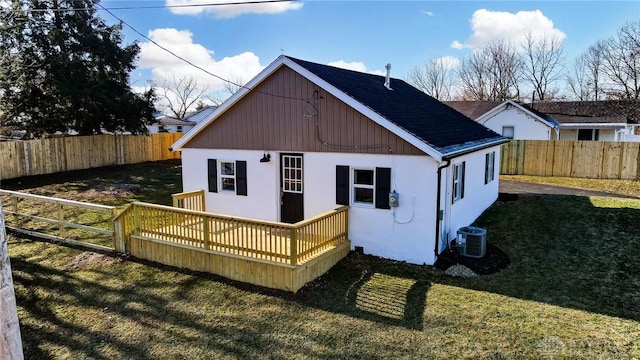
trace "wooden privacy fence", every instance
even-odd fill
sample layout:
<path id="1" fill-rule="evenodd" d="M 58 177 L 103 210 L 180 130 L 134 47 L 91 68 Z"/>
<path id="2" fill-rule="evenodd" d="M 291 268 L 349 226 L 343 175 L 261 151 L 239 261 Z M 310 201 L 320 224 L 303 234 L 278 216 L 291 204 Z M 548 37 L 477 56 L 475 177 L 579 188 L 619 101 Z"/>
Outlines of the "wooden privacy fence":
<path id="1" fill-rule="evenodd" d="M 519 140 L 512 140 L 511 142 L 503 145 L 501 151 L 501 174 L 510 175 L 553 176 L 564 177 L 640 180 L 640 143 L 634 142 L 575 141 Z"/>
<path id="2" fill-rule="evenodd" d="M 5 224 L 8 229 L 27 235 L 83 246 L 99 250 L 116 250 L 124 253 L 124 241 L 115 234 L 113 221 L 116 215 L 116 208 L 114 207 L 48 197 L 4 190 L 0 190 L 0 198 L 2 202 L 5 216 Z"/>
<path id="3" fill-rule="evenodd" d="M 76 136 L 36 140 L 0 142 L 0 180 L 28 176 L 116 165 L 134 164 L 149 161 L 154 161 L 180 158 L 180 153 L 169 151 L 170 146 L 184 133 L 160 133 L 147 136 L 139 135 L 110 135 Z"/>
<path id="4" fill-rule="evenodd" d="M 345 206 L 318 216 L 293 224 L 266 221 L 228 216 L 159 205 L 134 202 L 115 218 L 116 232 L 125 239 L 125 247 L 133 256 L 173 266 L 212 273 L 243 282 L 295 292 L 306 283 L 324 273 L 347 254 L 350 248 L 348 237 L 348 207 Z"/>

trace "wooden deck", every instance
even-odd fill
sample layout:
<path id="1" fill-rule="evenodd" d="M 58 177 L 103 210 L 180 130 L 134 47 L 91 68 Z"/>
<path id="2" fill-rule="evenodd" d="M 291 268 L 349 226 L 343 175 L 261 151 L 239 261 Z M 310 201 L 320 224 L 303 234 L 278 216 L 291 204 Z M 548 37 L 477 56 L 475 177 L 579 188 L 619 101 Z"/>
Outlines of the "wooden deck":
<path id="1" fill-rule="evenodd" d="M 350 243 L 347 236 L 348 207 L 343 207 L 295 224 L 289 224 L 248 219 L 144 203 L 134 203 L 117 217 L 118 231 L 125 240 L 127 251 L 136 257 L 182 268 L 212 273 L 236 280 L 262 286 L 295 292 L 303 286 L 326 272 L 350 251 Z"/>

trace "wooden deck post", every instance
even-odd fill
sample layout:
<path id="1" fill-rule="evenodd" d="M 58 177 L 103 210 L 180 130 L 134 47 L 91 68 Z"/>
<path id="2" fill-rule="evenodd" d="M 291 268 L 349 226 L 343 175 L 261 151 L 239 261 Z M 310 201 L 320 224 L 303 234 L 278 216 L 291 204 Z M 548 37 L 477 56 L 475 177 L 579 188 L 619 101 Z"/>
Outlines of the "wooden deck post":
<path id="1" fill-rule="evenodd" d="M 297 265 L 297 228 L 293 228 L 291 229 L 290 240 L 290 259 L 291 265 Z"/>
<path id="2" fill-rule="evenodd" d="M 203 226 L 203 241 L 204 249 L 209 250 L 210 248 L 210 233 L 208 217 L 203 215 L 201 218 L 202 218 Z"/>

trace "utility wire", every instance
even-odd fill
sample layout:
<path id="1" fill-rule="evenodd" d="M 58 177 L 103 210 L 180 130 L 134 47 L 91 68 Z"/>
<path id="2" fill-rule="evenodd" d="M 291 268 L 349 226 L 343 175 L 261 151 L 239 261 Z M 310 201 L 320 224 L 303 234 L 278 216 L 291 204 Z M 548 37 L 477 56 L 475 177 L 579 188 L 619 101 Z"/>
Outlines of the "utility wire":
<path id="1" fill-rule="evenodd" d="M 242 1 L 219 3 L 190 4 L 174 5 L 155 5 L 120 7 L 109 7 L 107 8 L 100 6 L 104 11 L 113 10 L 134 10 L 153 9 L 176 8 L 207 7 L 235 5 L 249 5 L 275 3 L 298 2 L 298 0 L 255 0 L 253 1 Z M 23 13 L 34 12 L 52 12 L 75 11 L 86 11 L 90 9 L 84 7 L 80 8 L 54 8 L 32 9 L 6 9 L 12 12 L 19 12 Z"/>
<path id="2" fill-rule="evenodd" d="M 97 6 L 128 27 L 140 36 L 176 58 L 201 71 L 222 81 L 238 87 L 238 88 L 242 88 L 265 95 L 279 98 L 304 101 L 308 103 L 308 100 L 303 98 L 293 97 L 275 94 L 261 91 L 250 88 L 242 84 L 238 84 L 211 72 L 181 56 L 165 47 L 148 37 L 126 22 L 117 16 L 108 9 L 104 7 L 98 2 Z"/>

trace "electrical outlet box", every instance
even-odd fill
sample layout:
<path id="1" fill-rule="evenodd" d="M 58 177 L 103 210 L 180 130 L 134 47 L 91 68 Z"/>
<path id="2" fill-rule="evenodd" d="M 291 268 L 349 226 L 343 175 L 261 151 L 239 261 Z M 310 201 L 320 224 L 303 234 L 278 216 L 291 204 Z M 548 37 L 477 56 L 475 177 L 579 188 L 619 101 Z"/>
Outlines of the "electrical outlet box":
<path id="1" fill-rule="evenodd" d="M 389 193 L 389 206 L 392 207 L 398 207 L 399 205 L 399 194 L 394 190 L 393 192 Z"/>

